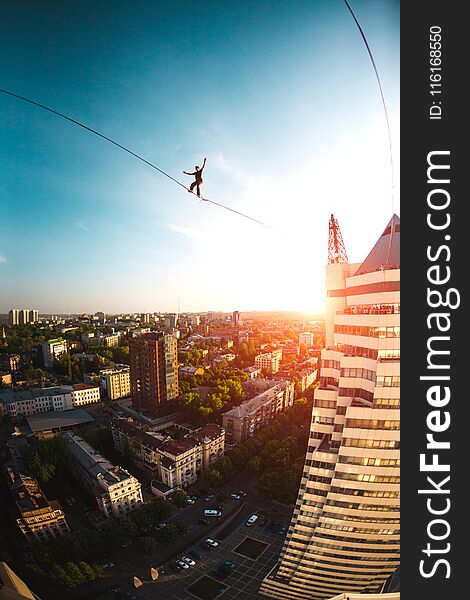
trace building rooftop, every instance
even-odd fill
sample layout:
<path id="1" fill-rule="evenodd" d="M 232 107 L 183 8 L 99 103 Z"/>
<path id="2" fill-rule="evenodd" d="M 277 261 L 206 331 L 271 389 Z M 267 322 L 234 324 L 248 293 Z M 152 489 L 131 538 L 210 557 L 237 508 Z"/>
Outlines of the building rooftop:
<path id="1" fill-rule="evenodd" d="M 234 418 L 244 418 L 252 415 L 263 406 L 268 404 L 282 392 L 281 386 L 275 385 L 260 394 L 225 413 L 222 415 Z"/>
<path id="2" fill-rule="evenodd" d="M 67 442 L 69 450 L 82 466 L 90 475 L 99 480 L 107 487 L 127 480 L 133 478 L 126 470 L 119 466 L 115 466 L 95 450 L 95 449 L 79 436 L 69 433 L 63 433 L 63 439 Z"/>
<path id="3" fill-rule="evenodd" d="M 160 448 L 160 450 L 169 454 L 173 456 L 177 456 L 184 453 L 200 444 L 194 439 L 190 438 L 184 438 L 180 440 L 170 440 L 165 442 Z"/>
<path id="4" fill-rule="evenodd" d="M 0 562 L 0 597 L 3 600 L 37 600 L 38 597 L 28 587 L 5 562 Z"/>
<path id="5" fill-rule="evenodd" d="M 49 502 L 42 491 L 37 481 L 33 478 L 15 471 L 11 467 L 7 467 L 7 475 L 9 480 L 10 490 L 17 506 L 22 516 L 37 511 L 50 511 L 51 507 Z"/>
<path id="6" fill-rule="evenodd" d="M 78 383 L 73 386 L 76 391 L 79 391 L 89 389 L 96 389 L 100 387 L 96 385 L 88 383 Z"/>
<path id="7" fill-rule="evenodd" d="M 400 220 L 398 216 L 394 214 L 378 240 L 364 261 L 354 274 L 357 275 L 374 272 L 378 270 L 387 270 L 400 268 Z"/>
<path id="8" fill-rule="evenodd" d="M 81 409 L 73 409 L 65 411 L 49 411 L 25 417 L 30 428 L 33 433 L 39 432 L 44 430 L 61 428 L 76 425 L 80 425 L 94 421 L 94 418 L 85 411 Z"/>
<path id="9" fill-rule="evenodd" d="M 222 427 L 216 424 L 209 424 L 200 428 L 192 433 L 191 437 L 195 439 L 196 441 L 203 442 L 205 438 L 214 439 L 220 437 L 224 430 Z"/>
<path id="10" fill-rule="evenodd" d="M 138 438 L 145 445 L 154 449 L 160 448 L 164 442 L 166 438 L 160 434 L 157 433 L 150 430 L 148 426 L 142 424 L 135 421 L 130 421 L 124 418 L 115 418 L 112 422 L 112 426 L 129 436 Z"/>

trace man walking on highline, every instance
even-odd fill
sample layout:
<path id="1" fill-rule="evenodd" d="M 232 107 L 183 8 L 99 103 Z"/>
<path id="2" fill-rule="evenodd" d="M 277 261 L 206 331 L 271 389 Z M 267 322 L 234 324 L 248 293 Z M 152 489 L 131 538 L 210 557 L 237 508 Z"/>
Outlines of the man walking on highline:
<path id="1" fill-rule="evenodd" d="M 200 169 L 196 164 L 195 168 L 195 172 L 191 173 L 183 171 L 183 173 L 188 175 L 195 176 L 195 181 L 190 185 L 189 192 L 193 192 L 195 186 L 197 190 L 197 196 L 200 197 L 200 187 L 203 182 L 202 175 L 206 162 L 206 158 L 204 158 L 203 164 Z"/>

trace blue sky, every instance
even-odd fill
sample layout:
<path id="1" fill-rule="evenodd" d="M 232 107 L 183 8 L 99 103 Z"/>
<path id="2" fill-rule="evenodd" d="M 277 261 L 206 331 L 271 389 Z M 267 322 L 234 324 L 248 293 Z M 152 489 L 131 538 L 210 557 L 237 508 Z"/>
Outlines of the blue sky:
<path id="1" fill-rule="evenodd" d="M 212 205 L 200 203 L 176 184 L 129 155 L 84 130 L 42 110 L 0 94 L 0 162 L 0 312 L 13 306 L 38 307 L 41 312 L 177 310 L 178 298 L 181 310 L 322 310 L 324 299 L 324 268 L 327 258 L 328 219 L 332 211 L 339 220 L 351 262 L 364 259 L 394 212 L 399 213 L 399 3 L 393 0 L 351 0 L 351 5 L 368 37 L 382 80 L 391 123 L 395 168 L 395 201 L 392 207 L 387 131 L 377 83 L 367 51 L 349 11 L 341 0 L 222 2 L 101 1 L 63 2 L 5 1 L 0 10 L 0 52 L 8 58 L 0 63 L 0 87 L 43 103 L 98 130 L 146 158 L 186 185 L 192 180 L 181 173 L 208 157 L 202 194 L 282 230 L 284 236 Z"/>

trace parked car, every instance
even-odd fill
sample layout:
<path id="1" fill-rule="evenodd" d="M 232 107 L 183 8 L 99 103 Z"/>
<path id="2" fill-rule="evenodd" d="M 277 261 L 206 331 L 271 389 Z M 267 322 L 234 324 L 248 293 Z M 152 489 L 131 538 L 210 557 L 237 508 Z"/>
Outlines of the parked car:
<path id="1" fill-rule="evenodd" d="M 189 568 L 189 564 L 182 560 L 177 560 L 176 563 L 179 566 L 183 569 L 187 569 Z"/>
<path id="2" fill-rule="evenodd" d="M 279 530 L 279 534 L 283 534 L 286 533 L 287 529 L 288 528 L 284 526 Z"/>
<path id="3" fill-rule="evenodd" d="M 258 518 L 258 516 L 254 514 L 251 516 L 250 516 L 246 523 L 246 526 L 253 526 L 256 522 Z"/>
<path id="4" fill-rule="evenodd" d="M 209 501 L 213 499 L 214 497 L 214 495 L 209 495 L 205 497 L 205 501 Z"/>
<path id="5" fill-rule="evenodd" d="M 207 517 L 220 517 L 222 513 L 218 510 L 210 509 L 206 510 L 204 510 L 204 516 Z"/>
<path id="6" fill-rule="evenodd" d="M 180 559 L 183 561 L 188 564 L 188 565 L 193 566 L 196 564 L 194 560 L 193 560 L 188 556 L 184 556 Z"/>
<path id="7" fill-rule="evenodd" d="M 238 494 L 241 496 L 246 497 L 247 493 L 244 491 L 240 490 L 239 492 L 238 490 Z"/>
<path id="8" fill-rule="evenodd" d="M 188 556 L 192 557 L 194 559 L 198 560 L 202 558 L 202 556 L 200 554 L 193 550 L 192 550 L 188 552 Z"/>
<path id="9" fill-rule="evenodd" d="M 230 496 L 230 498 L 237 500 L 240 500 L 241 496 L 235 493 L 231 493 Z"/>
<path id="10" fill-rule="evenodd" d="M 166 527 L 166 523 L 161 523 L 156 526 L 153 528 L 157 531 L 165 527 Z"/>
<path id="11" fill-rule="evenodd" d="M 132 543 L 132 541 L 130 540 L 122 544 L 122 548 L 126 548 L 129 547 Z"/>
<path id="12" fill-rule="evenodd" d="M 237 566 L 235 564 L 227 559 L 225 559 L 222 564 L 227 567 L 231 569 L 233 569 Z"/>
<path id="13" fill-rule="evenodd" d="M 206 543 L 212 547 L 217 547 L 219 544 L 219 542 L 211 538 L 207 538 L 205 541 Z"/>
<path id="14" fill-rule="evenodd" d="M 182 570 L 182 567 L 178 564 L 175 562 L 170 565 L 170 569 L 176 572 L 178 572 Z"/>
<path id="15" fill-rule="evenodd" d="M 104 569 L 106 569 L 113 568 L 115 565 L 116 564 L 109 562 L 111 563 L 105 563 L 100 566 Z"/>
<path id="16" fill-rule="evenodd" d="M 187 504 L 191 504 L 189 505 L 195 504 L 195 500 L 191 499 L 193 498 L 188 498 L 187 500 Z"/>

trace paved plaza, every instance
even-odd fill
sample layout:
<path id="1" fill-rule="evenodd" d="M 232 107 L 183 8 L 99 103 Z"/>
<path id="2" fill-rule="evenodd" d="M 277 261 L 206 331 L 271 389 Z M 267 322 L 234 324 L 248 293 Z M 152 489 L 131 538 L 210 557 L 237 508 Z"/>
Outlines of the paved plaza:
<path id="1" fill-rule="evenodd" d="M 147 581 L 138 589 L 134 593 L 139 600 L 194 600 L 198 598 L 188 591 L 201 577 L 207 576 L 220 582 L 220 588 L 228 587 L 216 597 L 221 600 L 261 600 L 258 591 L 262 580 L 275 564 L 280 552 L 285 535 L 278 532 L 278 528 L 274 531 L 258 523 L 252 527 L 247 527 L 244 521 L 224 539 L 216 538 L 220 543 L 218 547 L 207 551 L 196 544 L 188 550 L 195 550 L 202 558 L 196 561 L 196 565 L 175 574 L 169 567 L 169 563 L 163 566 L 165 573 L 154 582 Z M 233 551 L 247 538 L 251 538 L 267 544 L 257 559 L 251 559 Z M 226 559 L 236 565 L 230 575 L 224 577 L 217 570 L 220 564 Z"/>

